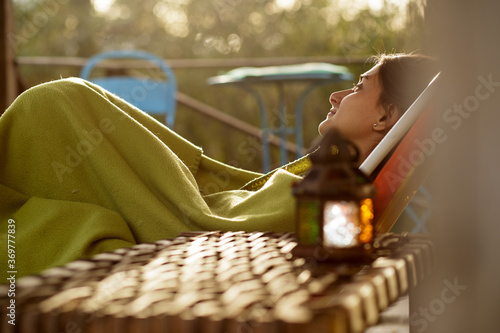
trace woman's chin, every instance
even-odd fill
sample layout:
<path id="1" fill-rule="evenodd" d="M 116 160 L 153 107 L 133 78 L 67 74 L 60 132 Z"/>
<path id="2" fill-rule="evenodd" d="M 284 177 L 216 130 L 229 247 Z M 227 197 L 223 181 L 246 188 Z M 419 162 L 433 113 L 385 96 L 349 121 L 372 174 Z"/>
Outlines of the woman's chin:
<path id="1" fill-rule="evenodd" d="M 328 119 L 327 119 L 325 120 L 319 124 L 318 129 L 318 131 L 321 137 L 322 136 L 329 130 L 335 127 L 328 123 Z"/>
<path id="2" fill-rule="evenodd" d="M 323 136 L 322 124 L 324 123 L 320 123 L 318 127 L 318 131 L 320 136 Z"/>

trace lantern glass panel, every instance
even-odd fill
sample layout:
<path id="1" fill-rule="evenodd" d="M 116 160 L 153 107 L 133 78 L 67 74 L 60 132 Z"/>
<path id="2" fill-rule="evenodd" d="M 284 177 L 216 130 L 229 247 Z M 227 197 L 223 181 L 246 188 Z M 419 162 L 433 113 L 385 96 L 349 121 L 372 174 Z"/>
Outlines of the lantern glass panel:
<path id="1" fill-rule="evenodd" d="M 373 209 L 373 202 L 371 198 L 367 198 L 361 201 L 361 212 L 360 216 L 361 220 L 360 227 L 360 233 L 359 238 L 361 243 L 370 243 L 373 239 L 374 230 L 373 225 L 373 216 L 374 218 Z"/>
<path id="2" fill-rule="evenodd" d="M 342 248 L 356 246 L 360 245 L 359 239 L 360 227 L 360 209 L 359 202 L 353 201 L 325 201 L 323 220 L 323 242 L 325 246 L 336 247 Z"/>
<path id="3" fill-rule="evenodd" d="M 298 240 L 300 244 L 319 244 L 320 235 L 320 230 L 319 223 L 321 215 L 321 204 L 319 200 L 311 199 L 305 199 L 298 201 L 297 210 L 297 224 L 296 228 L 297 232 Z"/>

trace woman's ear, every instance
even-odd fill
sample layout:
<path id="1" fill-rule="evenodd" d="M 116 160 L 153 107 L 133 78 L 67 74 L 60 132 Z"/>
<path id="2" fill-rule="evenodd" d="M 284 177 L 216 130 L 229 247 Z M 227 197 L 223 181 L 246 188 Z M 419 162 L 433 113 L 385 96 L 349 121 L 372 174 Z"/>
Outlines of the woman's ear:
<path id="1" fill-rule="evenodd" d="M 379 113 L 376 124 L 375 122 L 373 128 L 376 131 L 387 131 L 398 121 L 399 117 L 399 108 L 395 104 L 391 104 L 387 107 L 381 107 Z"/>

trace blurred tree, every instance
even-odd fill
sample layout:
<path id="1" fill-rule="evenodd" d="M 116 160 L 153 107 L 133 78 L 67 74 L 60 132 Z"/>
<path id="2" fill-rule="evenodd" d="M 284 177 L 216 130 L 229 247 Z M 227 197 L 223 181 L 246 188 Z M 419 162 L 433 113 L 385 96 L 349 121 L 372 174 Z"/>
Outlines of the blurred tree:
<path id="1" fill-rule="evenodd" d="M 103 22 L 90 15 L 92 11 L 92 5 L 90 0 L 82 0 L 70 2 L 66 0 L 40 0 L 36 1 L 14 1 L 15 9 L 15 34 L 11 36 L 11 41 L 18 55 L 62 55 L 73 56 L 80 55 L 84 56 L 92 54 L 99 50 L 93 38 Z"/>
<path id="2" fill-rule="evenodd" d="M 15 0 L 15 34 L 9 37 L 18 55 L 89 56 L 105 49 L 128 48 L 142 48 L 165 58 L 245 57 L 335 55 L 351 56 L 371 54 L 384 51 L 421 49 L 423 25 L 423 0 L 409 1 L 404 12 L 392 1 L 384 1 L 385 6 L 379 10 L 374 10 L 369 7 L 360 7 L 355 11 L 340 7 L 340 0 L 257 0 L 253 1 L 233 0 L 143 0 L 139 2 L 127 0 L 81 0 L 77 1 L 61 0 Z"/>
<path id="3" fill-rule="evenodd" d="M 14 0 L 15 31 L 9 38 L 18 56 L 75 56 L 86 57 L 110 49 L 140 49 L 148 51 L 166 59 L 183 58 L 283 57 L 288 56 L 342 56 L 346 58 L 383 52 L 423 50 L 423 9 L 426 0 L 409 0 L 404 9 L 394 0 L 380 0 L 383 6 L 378 9 L 359 5 L 362 1 L 330 0 L 139 0 Z M 220 124 L 205 121 L 192 111 L 179 106 L 175 130 L 197 144 L 203 146 L 207 154 L 221 160 L 260 171 L 260 154 L 253 153 L 258 147 L 254 139 L 230 130 L 225 130 Z M 207 77 L 219 74 L 217 69 L 175 69 L 179 90 L 259 127 L 257 107 L 252 97 L 232 87 L 211 87 L 206 84 Z M 305 139 L 308 144 L 317 136 L 317 125 L 329 110 L 328 97 L 331 90 L 349 87 L 345 85 L 329 86 L 319 90 L 306 100 L 305 127 Z M 22 67 L 22 73 L 27 83 L 32 85 L 45 81 L 78 74 L 78 69 L 29 67 Z M 268 105 L 276 105 L 276 91 L 263 88 Z M 300 87 L 293 87 L 287 91 L 292 107 Z M 368 68 L 367 66 L 349 66 L 356 76 Z M 217 138 L 215 133 L 224 133 L 224 138 Z M 245 156 L 242 151 L 249 152 L 248 147 L 255 147 Z"/>

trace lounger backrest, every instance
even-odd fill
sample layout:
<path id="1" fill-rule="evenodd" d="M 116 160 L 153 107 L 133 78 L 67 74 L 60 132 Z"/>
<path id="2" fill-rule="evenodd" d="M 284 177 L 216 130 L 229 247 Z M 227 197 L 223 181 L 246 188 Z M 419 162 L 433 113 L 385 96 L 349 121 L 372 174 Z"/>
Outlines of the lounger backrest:
<path id="1" fill-rule="evenodd" d="M 420 187 L 428 173 L 431 158 L 435 148 L 436 140 L 439 141 L 443 134 L 438 131 L 441 129 L 430 126 L 433 108 L 432 101 L 436 88 L 439 73 L 431 82 L 363 163 L 359 168 L 366 174 L 374 177 L 374 184 L 377 188 L 377 193 L 374 203 L 376 231 L 380 233 L 388 232 Z M 375 175 L 376 169 L 380 171 Z"/>

